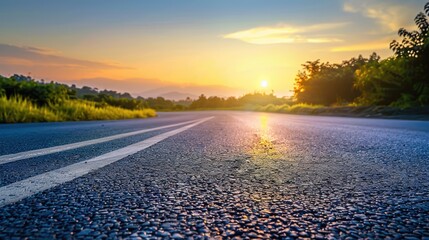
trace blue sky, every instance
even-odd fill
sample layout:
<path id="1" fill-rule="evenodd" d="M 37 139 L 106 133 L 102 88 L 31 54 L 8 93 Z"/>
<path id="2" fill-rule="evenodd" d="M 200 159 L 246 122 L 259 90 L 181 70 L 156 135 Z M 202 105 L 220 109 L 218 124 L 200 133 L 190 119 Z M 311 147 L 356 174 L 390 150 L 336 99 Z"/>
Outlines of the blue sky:
<path id="1" fill-rule="evenodd" d="M 222 86 L 227 93 L 237 94 L 258 89 L 260 80 L 267 80 L 272 89 L 283 95 L 293 88 L 293 78 L 303 62 L 317 59 L 334 62 L 375 51 L 387 58 L 391 53 L 387 44 L 394 38 L 399 27 L 413 27 L 413 17 L 424 8 L 425 0 L 325 0 L 321 1 L 307 0 L 296 1 L 288 0 L 219 0 L 147 1 L 139 0 L 119 1 L 97 0 L 47 1 L 2 0 L 0 11 L 0 74 L 28 73 L 37 78 L 90 84 L 92 79 L 99 79 L 92 83 L 109 87 L 109 81 L 123 81 L 123 91 L 136 91 L 125 86 L 132 81 L 139 82 L 146 89 L 170 86 L 178 86 L 190 91 L 196 86 L 210 88 Z"/>

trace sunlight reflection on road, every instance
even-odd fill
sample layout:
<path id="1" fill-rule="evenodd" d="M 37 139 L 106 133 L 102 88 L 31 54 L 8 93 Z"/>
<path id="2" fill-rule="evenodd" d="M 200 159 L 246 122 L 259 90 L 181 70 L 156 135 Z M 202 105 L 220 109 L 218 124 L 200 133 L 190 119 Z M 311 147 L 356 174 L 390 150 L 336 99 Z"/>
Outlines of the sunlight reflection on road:
<path id="1" fill-rule="evenodd" d="M 255 122 L 256 127 L 257 131 L 257 142 L 253 146 L 251 152 L 253 156 L 254 161 L 261 162 L 261 164 L 270 160 L 280 159 L 282 156 L 278 150 L 276 144 L 276 140 L 273 135 L 271 127 L 269 123 L 269 116 L 264 114 L 260 114 L 258 121 L 260 122 Z"/>
<path id="2" fill-rule="evenodd" d="M 247 175 L 250 174 L 257 179 L 264 181 L 268 181 L 281 183 L 282 170 L 279 166 L 279 162 L 284 161 L 285 157 L 284 154 L 286 150 L 284 146 L 276 139 L 272 121 L 270 114 L 259 114 L 255 117 L 250 118 L 246 117 L 240 119 L 250 127 L 251 127 L 255 137 L 254 136 L 253 142 L 248 151 L 249 157 L 247 164 L 242 165 L 240 172 Z"/>

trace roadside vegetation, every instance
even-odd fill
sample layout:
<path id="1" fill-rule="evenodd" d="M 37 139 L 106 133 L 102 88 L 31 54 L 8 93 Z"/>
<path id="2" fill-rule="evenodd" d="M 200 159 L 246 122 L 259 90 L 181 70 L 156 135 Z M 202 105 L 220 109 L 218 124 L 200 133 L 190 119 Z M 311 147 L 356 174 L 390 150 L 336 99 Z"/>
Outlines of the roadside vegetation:
<path id="1" fill-rule="evenodd" d="M 52 82 L 36 81 L 30 77 L 15 75 L 8 78 L 0 76 L 0 122 L 33 122 L 139 118 L 156 116 L 155 111 L 210 110 L 246 110 L 285 113 L 339 115 L 356 115 L 360 116 L 429 113 L 429 2 L 424 7 L 424 12 L 419 13 L 414 20 L 418 30 L 411 31 L 399 29 L 398 34 L 402 41 L 392 41 L 390 46 L 393 56 L 383 60 L 376 52 L 366 58 L 360 55 L 340 63 L 321 62 L 320 60 L 308 61 L 302 65 L 302 70 L 296 75 L 293 98 L 279 98 L 272 93 L 268 94 L 257 92 L 238 97 L 221 98 L 223 97 L 201 95 L 195 100 L 189 98 L 179 101 L 168 100 L 161 97 L 153 98 L 133 97 L 128 93 L 121 93 L 109 90 L 101 90 L 85 86 L 81 88 Z"/>
<path id="2" fill-rule="evenodd" d="M 243 109 L 259 111 L 287 113 L 349 115 L 367 116 L 372 115 L 386 115 L 422 113 L 427 114 L 429 105 L 429 2 L 424 7 L 424 12 L 418 13 L 414 20 L 418 30 L 410 31 L 402 28 L 397 32 L 402 41 L 392 41 L 389 48 L 394 52 L 393 56 L 383 60 L 378 54 L 374 53 L 367 58 L 360 55 L 340 63 L 321 62 L 320 60 L 308 61 L 303 64 L 295 79 L 294 96 L 290 99 L 283 99 L 277 98 L 272 94 L 267 95 L 259 93 L 249 94 L 237 99 L 232 97 L 225 99 L 217 97 L 209 97 L 201 96 L 188 107 L 192 109 Z"/>
<path id="3" fill-rule="evenodd" d="M 429 10 L 429 2 L 424 7 L 424 12 L 419 13 L 414 20 L 418 30 L 408 31 L 402 28 L 397 33 L 402 38 L 401 42 L 391 41 L 390 47 L 395 55 L 383 60 L 374 52 L 368 59 L 361 56 L 344 61 L 339 64 L 323 63 L 318 60 L 306 62 L 303 66 L 303 70 L 298 73 L 295 82 L 294 96 L 297 102 L 311 104 L 334 105 L 344 105 L 352 103 L 359 106 L 388 106 L 404 108 L 416 106 L 429 106 L 429 24 L 428 20 Z"/>
<path id="4" fill-rule="evenodd" d="M 208 97 L 202 95 L 188 106 L 189 109 L 232 109 L 287 113 L 350 115 L 384 115 L 407 114 L 415 112 L 427 114 L 429 105 L 429 2 L 424 7 L 424 12 L 419 13 L 414 20 L 417 27 L 416 31 L 408 31 L 404 29 L 399 29 L 398 34 L 403 40 L 399 41 L 392 41 L 390 47 L 393 52 L 393 56 L 383 60 L 378 54 L 374 53 L 367 58 L 360 55 L 340 63 L 321 62 L 320 60 L 308 61 L 303 64 L 295 79 L 294 95 L 290 99 L 278 98 L 272 94 L 259 93 L 247 94 L 239 98 L 232 97 L 222 98 L 214 96 Z"/>
<path id="5" fill-rule="evenodd" d="M 98 96 L 97 101 L 92 101 L 86 97 L 78 98 L 76 88 L 71 88 L 64 84 L 38 82 L 28 77 L 16 75 L 9 78 L 0 76 L 0 123 L 32 122 L 63 121 L 94 120 L 106 120 L 153 117 L 156 116 L 156 111 L 152 109 L 132 98 L 128 99 L 119 97 L 107 96 L 100 94 L 94 94 L 90 96 Z"/>

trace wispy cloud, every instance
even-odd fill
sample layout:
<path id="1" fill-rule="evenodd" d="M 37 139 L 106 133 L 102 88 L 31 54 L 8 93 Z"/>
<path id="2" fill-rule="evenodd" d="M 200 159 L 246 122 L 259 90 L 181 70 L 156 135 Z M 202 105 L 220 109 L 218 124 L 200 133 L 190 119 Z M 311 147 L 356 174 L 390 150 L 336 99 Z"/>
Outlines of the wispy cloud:
<path id="1" fill-rule="evenodd" d="M 82 69 L 127 69 L 129 68 L 113 64 L 101 62 L 84 60 L 71 58 L 59 55 L 61 52 L 50 49 L 46 49 L 33 47 L 23 47 L 5 44 L 0 44 L 0 63 L 10 65 L 36 66 L 53 67 L 73 68 Z"/>
<path id="2" fill-rule="evenodd" d="M 20 58 L 10 57 L 6 57 L 0 56 L 0 65 L 24 66 L 32 66 L 34 65 L 32 61 L 27 60 Z"/>
<path id="3" fill-rule="evenodd" d="M 240 40 L 252 44 L 271 44 L 294 43 L 325 43 L 342 42 L 343 40 L 333 36 L 333 34 L 328 33 L 325 31 L 341 28 L 349 24 L 347 23 L 326 23 L 322 24 L 319 24 L 303 26 L 296 26 L 281 24 L 274 26 L 265 26 L 248 29 L 223 35 L 223 38 Z"/>
<path id="4" fill-rule="evenodd" d="M 379 40 L 371 41 L 357 44 L 342 46 L 336 47 L 331 49 L 332 52 L 352 52 L 371 51 L 382 50 L 390 48 L 389 47 L 389 43 L 393 40 L 389 38 L 385 38 Z"/>
<path id="5" fill-rule="evenodd" d="M 54 49 L 46 48 L 35 47 L 27 46 L 23 46 L 25 47 L 20 47 L 22 48 L 32 52 L 41 54 L 46 55 L 61 55 L 62 53 L 63 52 Z"/>
<path id="6" fill-rule="evenodd" d="M 128 67 L 113 63 L 72 58 L 65 56 L 56 50 L 33 47 L 26 47 L 3 44 L 0 43 L 0 75 L 24 74 L 28 74 L 36 78 L 40 78 L 57 80 L 64 79 L 77 79 L 86 77 L 107 76 L 105 75 L 111 76 L 113 74 L 124 75 L 134 70 L 136 70 Z"/>
<path id="7" fill-rule="evenodd" d="M 343 11 L 353 13 L 358 13 L 368 18 L 373 19 L 381 26 L 381 30 L 386 33 L 391 32 L 396 32 L 399 28 L 404 27 L 410 28 L 413 24 L 412 20 L 417 13 L 418 9 L 424 6 L 419 6 L 419 1 L 399 1 L 395 0 L 387 1 L 365 0 L 347 0 L 343 5 Z"/>

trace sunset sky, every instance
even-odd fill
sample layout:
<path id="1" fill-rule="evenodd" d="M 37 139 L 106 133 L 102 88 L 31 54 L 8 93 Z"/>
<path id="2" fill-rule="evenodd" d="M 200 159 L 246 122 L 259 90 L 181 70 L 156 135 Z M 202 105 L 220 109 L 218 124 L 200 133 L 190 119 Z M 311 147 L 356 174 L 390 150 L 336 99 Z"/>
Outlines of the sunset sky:
<path id="1" fill-rule="evenodd" d="M 138 0 L 118 1 L 98 0 L 48 1 L 2 0 L 0 10 L 0 74 L 6 76 L 16 73 L 62 82 L 84 84 L 139 94 L 159 88 L 163 91 L 176 91 L 198 95 L 202 93 L 209 95 L 237 95 L 261 89 L 260 82 L 266 80 L 268 84 L 267 89 L 272 90 L 279 96 L 288 95 L 293 88 L 294 77 L 304 61 L 320 59 L 324 61 L 337 62 L 362 54 L 366 56 L 375 51 L 383 57 L 391 56 L 388 46 L 400 27 L 411 28 L 416 14 L 423 9 L 426 0 L 325 0 L 321 1 L 307 0 L 198 0 L 168 1 L 164 0 L 150 1 Z"/>

